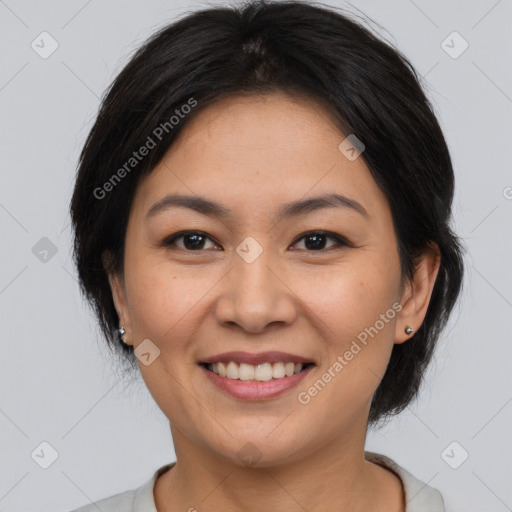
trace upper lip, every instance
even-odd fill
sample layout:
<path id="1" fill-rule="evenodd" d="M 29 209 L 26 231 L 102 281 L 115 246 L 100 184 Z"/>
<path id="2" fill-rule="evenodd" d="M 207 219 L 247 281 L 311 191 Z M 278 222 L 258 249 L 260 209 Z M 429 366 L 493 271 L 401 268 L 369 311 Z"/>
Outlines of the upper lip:
<path id="1" fill-rule="evenodd" d="M 264 352 L 255 354 L 241 351 L 232 351 L 230 352 L 226 352 L 212 356 L 200 361 L 201 364 L 221 362 L 228 362 L 232 361 L 239 364 L 242 363 L 257 365 L 265 363 L 285 362 L 304 363 L 312 363 L 312 360 L 294 354 L 277 351 Z"/>

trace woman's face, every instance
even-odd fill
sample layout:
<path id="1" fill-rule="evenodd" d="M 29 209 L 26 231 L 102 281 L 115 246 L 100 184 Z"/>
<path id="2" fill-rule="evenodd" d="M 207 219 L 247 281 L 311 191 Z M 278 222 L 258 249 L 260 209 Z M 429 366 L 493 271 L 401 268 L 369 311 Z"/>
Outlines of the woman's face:
<path id="1" fill-rule="evenodd" d="M 133 202 L 126 235 L 124 279 L 112 281 L 115 303 L 129 343 L 135 346 L 141 373 L 152 396 L 171 423 L 175 443 L 189 443 L 206 454 L 222 456 L 240 465 L 258 459 L 261 466 L 271 466 L 321 451 L 359 435 L 364 436 L 370 401 L 386 369 L 393 344 L 405 341 L 403 313 L 398 313 L 408 288 L 401 289 L 401 273 L 390 207 L 371 175 L 362 157 L 340 145 L 345 138 L 318 104 L 276 93 L 267 96 L 231 97 L 206 108 L 191 121 L 157 167 L 140 183 Z M 229 364 L 228 377 L 217 376 L 203 365 L 218 356 Z M 276 379 L 284 372 L 299 360 L 312 363 L 301 373 Z M 175 196 L 190 198 L 179 205 Z"/>

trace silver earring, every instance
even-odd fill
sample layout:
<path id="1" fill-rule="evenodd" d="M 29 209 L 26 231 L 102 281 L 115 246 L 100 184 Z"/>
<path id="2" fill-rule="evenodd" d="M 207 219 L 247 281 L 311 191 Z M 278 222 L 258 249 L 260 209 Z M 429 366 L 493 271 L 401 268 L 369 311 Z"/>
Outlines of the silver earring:
<path id="1" fill-rule="evenodd" d="M 126 332 L 122 325 L 120 326 L 118 330 L 119 336 L 120 341 L 124 343 L 123 337 Z"/>
<path id="2" fill-rule="evenodd" d="M 414 330 L 409 326 L 408 325 L 405 329 L 405 333 L 409 335 L 410 334 L 414 332 Z"/>

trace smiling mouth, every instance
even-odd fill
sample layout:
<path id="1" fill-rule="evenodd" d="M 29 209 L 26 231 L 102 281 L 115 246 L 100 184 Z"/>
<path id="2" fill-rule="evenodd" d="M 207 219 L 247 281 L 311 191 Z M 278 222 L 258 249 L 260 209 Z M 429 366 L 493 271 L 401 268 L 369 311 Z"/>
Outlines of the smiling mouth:
<path id="1" fill-rule="evenodd" d="M 255 365 L 244 363 L 239 363 L 232 361 L 225 362 L 205 363 L 200 363 L 201 366 L 221 377 L 234 380 L 249 381 L 256 381 L 265 382 L 282 379 L 301 373 L 311 366 L 315 366 L 313 362 L 307 363 L 282 362 L 266 363 Z"/>

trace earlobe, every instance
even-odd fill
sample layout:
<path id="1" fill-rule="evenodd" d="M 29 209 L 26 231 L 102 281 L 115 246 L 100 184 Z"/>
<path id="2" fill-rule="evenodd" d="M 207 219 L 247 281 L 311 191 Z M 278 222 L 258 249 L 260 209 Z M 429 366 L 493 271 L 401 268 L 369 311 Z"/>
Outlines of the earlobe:
<path id="1" fill-rule="evenodd" d="M 110 264 L 110 255 L 107 253 L 103 253 L 102 260 L 105 271 L 107 275 L 115 308 L 119 318 L 119 328 L 123 328 L 124 332 L 122 339 L 124 343 L 130 345 L 129 334 L 131 330 L 127 304 L 126 293 L 123 279 L 121 275 L 113 270 Z"/>
<path id="2" fill-rule="evenodd" d="M 400 344 L 412 338 L 414 331 L 418 331 L 426 315 L 427 310 L 440 267 L 440 252 L 436 243 L 432 242 L 425 250 L 418 261 L 413 278 L 405 286 L 401 301 L 402 307 L 397 320 L 395 334 L 395 343 Z"/>

